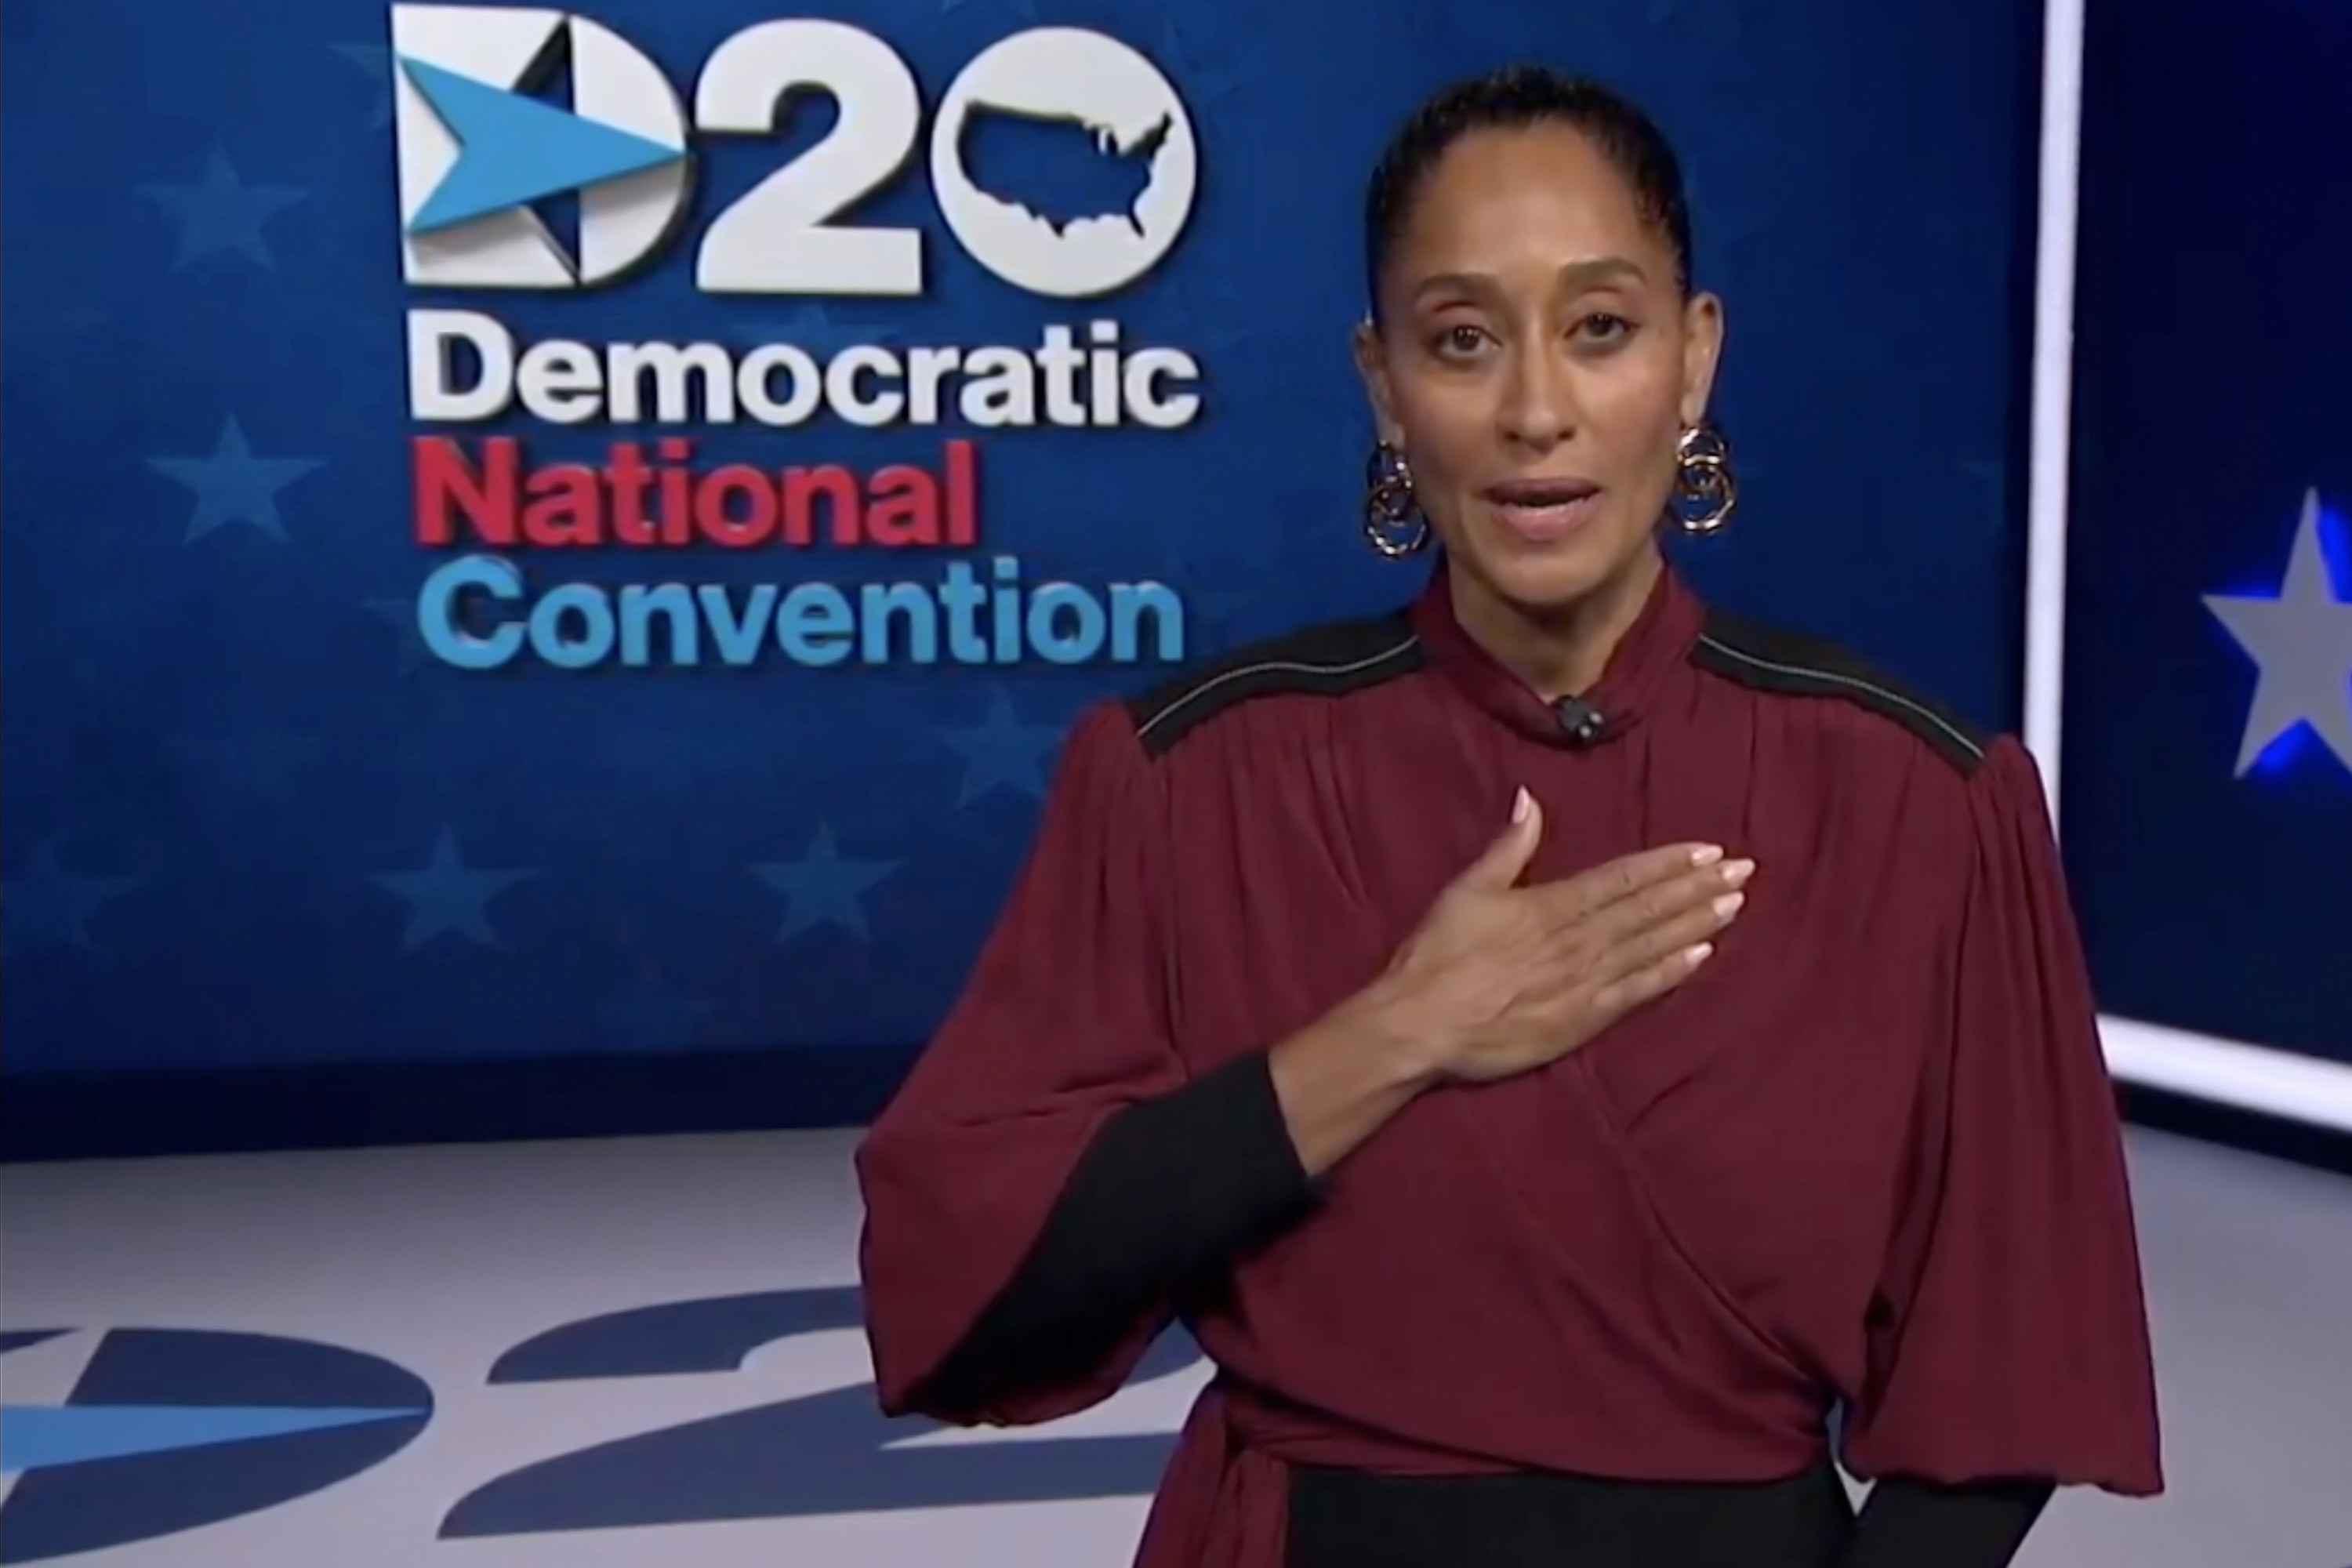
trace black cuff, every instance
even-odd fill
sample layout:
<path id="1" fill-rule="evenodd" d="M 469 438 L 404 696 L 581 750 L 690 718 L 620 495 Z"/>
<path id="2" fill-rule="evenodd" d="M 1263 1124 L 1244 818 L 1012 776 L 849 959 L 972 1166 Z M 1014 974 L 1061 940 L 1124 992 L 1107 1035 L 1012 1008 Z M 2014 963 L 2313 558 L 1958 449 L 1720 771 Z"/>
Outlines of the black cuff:
<path id="1" fill-rule="evenodd" d="M 1214 1279 L 1235 1256 L 1303 1216 L 1317 1195 L 1291 1140 L 1263 1051 L 1252 1051 L 1163 1095 L 1129 1106 L 1107 1121 L 1080 1159 L 1021 1269 L 931 1381 L 933 1394 L 956 1405 L 982 1404 L 982 1390 L 1071 1376 L 1108 1352 L 1150 1307 Z"/>
<path id="2" fill-rule="evenodd" d="M 2004 1568 L 2012 1561 L 2055 1489 L 2049 1482 L 2036 1480 L 1995 1480 L 1958 1485 L 1938 1485 L 1902 1476 L 1878 1480 L 1865 1502 L 1840 1568 Z"/>

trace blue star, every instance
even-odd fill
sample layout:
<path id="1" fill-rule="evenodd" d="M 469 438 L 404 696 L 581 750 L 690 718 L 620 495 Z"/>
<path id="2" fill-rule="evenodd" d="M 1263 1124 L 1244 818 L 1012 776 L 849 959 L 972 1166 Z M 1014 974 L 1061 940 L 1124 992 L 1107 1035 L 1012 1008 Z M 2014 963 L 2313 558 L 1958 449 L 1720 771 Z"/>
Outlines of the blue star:
<path id="1" fill-rule="evenodd" d="M 372 598 L 363 602 L 365 608 L 394 631 L 398 674 L 405 679 L 433 662 L 433 657 L 417 626 L 415 604 L 409 599 Z"/>
<path id="2" fill-rule="evenodd" d="M 392 52 L 387 46 L 371 44 L 338 44 L 331 46 L 334 52 L 367 76 L 376 88 L 370 107 L 371 129 L 382 129 L 389 125 L 392 118 L 393 98 L 393 73 Z"/>
<path id="3" fill-rule="evenodd" d="M 86 924 L 99 910 L 137 886 L 137 879 L 76 876 L 63 870 L 55 839 L 40 843 L 29 852 L 18 876 L 0 885 L 0 916 L 5 916 L 5 933 L 11 948 L 68 949 L 90 956 L 105 956 L 105 951 L 91 939 Z"/>
<path id="4" fill-rule="evenodd" d="M 488 921 L 487 905 L 515 884 L 538 874 L 530 869 L 488 869 L 467 867 L 461 858 L 454 829 L 443 826 L 425 867 L 415 871 L 374 874 L 370 879 L 411 905 L 403 940 L 403 953 L 413 953 L 443 933 L 458 935 L 483 946 L 501 949 L 506 945 Z"/>
<path id="5" fill-rule="evenodd" d="M 307 198 L 306 189 L 249 186 L 243 184 L 225 153 L 216 149 L 208 155 L 202 179 L 186 184 L 142 184 L 138 193 L 153 201 L 182 226 L 174 271 L 219 252 L 241 255 L 263 268 L 275 270 L 276 259 L 263 233 L 263 225 L 273 216 Z"/>
<path id="6" fill-rule="evenodd" d="M 228 522 L 246 521 L 282 543 L 288 540 L 276 500 L 277 492 L 325 465 L 322 459 L 254 458 L 237 419 L 227 418 L 213 455 L 205 458 L 150 458 L 150 467 L 190 488 L 197 497 L 183 542 L 192 542 Z"/>
<path id="7" fill-rule="evenodd" d="M 843 859 L 839 855 L 830 826 L 819 824 L 805 855 L 796 862 L 754 864 L 752 872 L 787 900 L 787 911 L 775 937 L 780 943 L 821 925 L 833 924 L 862 941 L 872 940 L 861 900 L 866 893 L 897 868 L 898 862 Z"/>
<path id="8" fill-rule="evenodd" d="M 1047 790 L 1045 760 L 1059 744 L 1063 732 L 1059 726 L 1021 724 L 1004 690 L 992 689 L 985 719 L 977 726 L 940 728 L 939 737 L 964 755 L 966 764 L 957 804 L 964 806 L 1001 784 L 1042 800 Z"/>
<path id="9" fill-rule="evenodd" d="M 1196 61 L 1187 43 L 1183 27 L 1172 10 L 1163 14 L 1160 40 L 1162 55 L 1171 75 L 1183 85 L 1183 90 L 1195 105 L 1213 103 L 1233 93 L 1259 72 L 1255 60 L 1247 64 L 1230 63 L 1219 68 L 1203 68 Z M 1229 63 L 1236 51 L 1228 51 Z"/>

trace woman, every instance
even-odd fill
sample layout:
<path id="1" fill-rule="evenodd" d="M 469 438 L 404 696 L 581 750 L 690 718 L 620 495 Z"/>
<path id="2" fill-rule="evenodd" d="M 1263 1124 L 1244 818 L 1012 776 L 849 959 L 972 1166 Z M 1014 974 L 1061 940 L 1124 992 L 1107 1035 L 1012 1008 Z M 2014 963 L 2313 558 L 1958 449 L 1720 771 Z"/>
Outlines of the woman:
<path id="1" fill-rule="evenodd" d="M 1186 1321 L 1219 1370 L 1181 1435 L 1139 1548 L 1144 1568 L 1992 1568 L 2008 1561 L 2058 1483 L 2149 1495 L 2161 1486 L 2149 1354 L 2118 1129 L 2036 773 L 2027 754 L 1832 650 L 1707 610 L 1663 559 L 1663 531 L 1718 525 L 1733 500 L 1727 451 L 1703 422 L 1724 331 L 1718 301 L 1689 286 L 1689 227 L 1673 153 L 1640 112 L 1595 87 L 1521 70 L 1450 90 L 1412 118 L 1374 175 L 1367 212 L 1372 313 L 1357 343 L 1380 434 L 1368 529 L 1388 553 L 1441 546 L 1426 591 L 1399 615 L 1305 631 L 1079 721 L 1030 860 L 960 1005 L 859 1152 L 870 1335 L 884 1405 L 962 1423 L 1043 1422 L 1107 1398 L 1171 1320 Z M 1844 1460 L 1877 1484 L 1856 1519 L 1832 1466 L 1829 1413 L 1843 1407 Z"/>

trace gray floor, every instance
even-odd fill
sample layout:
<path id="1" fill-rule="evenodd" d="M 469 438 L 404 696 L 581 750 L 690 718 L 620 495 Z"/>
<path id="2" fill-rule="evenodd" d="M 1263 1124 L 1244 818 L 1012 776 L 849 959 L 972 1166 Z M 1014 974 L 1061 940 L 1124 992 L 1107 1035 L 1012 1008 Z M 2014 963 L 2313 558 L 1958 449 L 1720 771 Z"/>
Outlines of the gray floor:
<path id="1" fill-rule="evenodd" d="M 1202 1375 L 1193 1366 L 1130 1389 L 1105 1407 L 1038 1434 L 878 1436 L 866 1410 L 863 1339 L 841 1316 L 858 1219 L 844 1134 L 794 1134 L 6 1169 L 0 1330 L 69 1331 L 7 1352 L 0 1379 L 11 1406 L 57 1405 L 77 1387 L 110 1330 L 211 1331 L 268 1336 L 215 1405 L 351 1404 L 298 1341 L 366 1352 L 428 1385 L 433 1411 L 406 1443 L 362 1464 L 315 1433 L 202 1449 L 142 1428 L 145 1455 L 39 1468 L 6 1480 L 0 1563 L 49 1559 L 100 1568 L 654 1568 L 670 1555 L 703 1567 L 845 1564 L 862 1568 L 1108 1568 L 1127 1560 L 1143 1503 L 1119 1491 L 1177 1423 Z M 2135 1133 L 2134 1157 L 2167 1419 L 2171 1494 L 2150 1504 L 2063 1497 L 2027 1549 L 2025 1568 L 2348 1568 L 2352 1546 L 2352 1182 L 2152 1134 Z M 560 1325 L 606 1319 L 539 1348 L 542 1379 L 492 1378 L 501 1352 Z M 161 1335 L 146 1398 L 224 1342 Z M 217 1516 L 163 1532 L 141 1510 Z M 29 1444 L 41 1419 L 10 1415 L 5 1431 Z M 97 1439 L 123 1447 L 132 1411 Z M 108 1397 L 139 1404 L 136 1378 Z"/>

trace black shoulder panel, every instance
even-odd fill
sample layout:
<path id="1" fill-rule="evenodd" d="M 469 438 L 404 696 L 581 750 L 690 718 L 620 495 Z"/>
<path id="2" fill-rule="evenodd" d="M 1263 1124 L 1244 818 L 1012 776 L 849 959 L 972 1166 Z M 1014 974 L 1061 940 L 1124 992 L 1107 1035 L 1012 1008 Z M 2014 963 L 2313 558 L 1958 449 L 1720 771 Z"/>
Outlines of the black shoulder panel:
<path id="1" fill-rule="evenodd" d="M 1991 736 L 1957 710 L 1918 692 L 1836 645 L 1711 609 L 1691 658 L 1697 666 L 1746 687 L 1781 693 L 1841 699 L 1868 710 L 1907 729 L 1966 774 L 1973 774 L 1990 744 Z"/>
<path id="2" fill-rule="evenodd" d="M 1381 683 L 1421 668 L 1424 652 L 1404 612 L 1322 624 L 1243 647 L 1190 670 L 1128 701 L 1139 739 L 1150 755 L 1164 755 L 1184 734 L 1221 712 L 1255 699 L 1276 694 L 1308 694 L 1337 697 Z"/>

